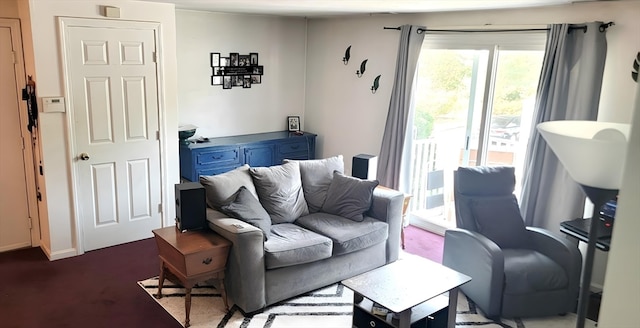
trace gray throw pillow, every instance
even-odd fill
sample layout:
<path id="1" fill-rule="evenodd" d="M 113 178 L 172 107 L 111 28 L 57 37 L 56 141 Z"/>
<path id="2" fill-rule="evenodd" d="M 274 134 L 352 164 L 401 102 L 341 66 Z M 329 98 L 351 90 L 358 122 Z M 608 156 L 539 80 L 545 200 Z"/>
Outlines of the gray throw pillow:
<path id="1" fill-rule="evenodd" d="M 304 197 L 301 180 L 299 166 L 297 162 L 291 162 L 280 165 L 268 167 L 252 167 L 249 171 L 253 179 L 260 202 L 271 217 L 272 223 L 293 223 L 298 217 L 309 214 L 308 207 Z"/>
<path id="2" fill-rule="evenodd" d="M 258 197 L 250 174 L 249 173 L 249 165 L 245 165 L 224 173 L 212 176 L 199 176 L 200 183 L 205 187 L 207 204 L 210 207 L 219 210 L 222 205 L 229 203 L 231 199 L 241 186 L 245 186 L 255 197 Z"/>
<path id="3" fill-rule="evenodd" d="M 265 242 L 270 235 L 271 223 L 270 216 L 262 206 L 259 201 L 246 187 L 242 186 L 234 195 L 231 203 L 223 205 L 221 208 L 222 212 L 230 216 L 241 220 L 262 230 L 263 232 Z"/>
<path id="4" fill-rule="evenodd" d="M 337 171 L 333 173 L 333 179 L 327 192 L 327 197 L 322 207 L 322 211 L 326 213 L 337 215 L 356 221 L 364 221 L 363 215 L 371 206 L 373 194 L 373 190 L 378 186 L 379 182 L 376 180 L 365 180 L 345 175 Z"/>
<path id="5" fill-rule="evenodd" d="M 525 225 L 520 212 L 516 197 L 512 195 L 503 197 L 491 197 L 484 199 L 474 199 L 471 203 L 471 209 L 478 228 L 479 232 L 493 241 L 501 248 L 530 248 L 530 238 L 526 230 Z"/>
<path id="6" fill-rule="evenodd" d="M 299 163 L 302 185 L 305 199 L 309 208 L 309 212 L 314 213 L 319 211 L 324 203 L 327 196 L 327 192 L 333 179 L 333 172 L 338 171 L 344 174 L 344 164 L 342 155 L 338 155 L 330 158 L 311 160 L 293 160 L 285 159 L 283 163 L 295 162 Z"/>

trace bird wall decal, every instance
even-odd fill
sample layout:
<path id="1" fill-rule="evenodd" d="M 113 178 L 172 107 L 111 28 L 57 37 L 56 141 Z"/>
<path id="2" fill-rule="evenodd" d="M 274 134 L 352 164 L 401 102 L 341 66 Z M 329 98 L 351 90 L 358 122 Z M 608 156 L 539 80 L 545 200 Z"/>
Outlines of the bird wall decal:
<path id="1" fill-rule="evenodd" d="M 375 94 L 377 90 L 379 87 L 379 82 L 381 75 L 379 75 L 374 79 L 373 84 L 371 88 L 372 93 Z"/>
<path id="2" fill-rule="evenodd" d="M 359 77 L 361 77 L 364 73 L 366 69 L 366 66 L 368 59 L 364 59 L 360 65 L 360 69 L 356 71 L 356 75 Z"/>
<path id="3" fill-rule="evenodd" d="M 349 61 L 350 57 L 351 44 L 346 50 L 344 55 L 343 60 L 344 65 L 347 65 Z"/>

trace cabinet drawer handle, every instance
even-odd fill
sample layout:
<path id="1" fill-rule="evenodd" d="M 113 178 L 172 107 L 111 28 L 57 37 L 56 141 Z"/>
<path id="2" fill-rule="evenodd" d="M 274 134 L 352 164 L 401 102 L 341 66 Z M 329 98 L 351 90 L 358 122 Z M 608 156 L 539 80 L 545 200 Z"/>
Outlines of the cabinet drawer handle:
<path id="1" fill-rule="evenodd" d="M 212 159 L 218 160 L 223 158 L 223 155 L 217 155 L 219 156 L 212 155 Z"/>
<path id="2" fill-rule="evenodd" d="M 370 321 L 369 325 L 372 327 L 375 327 L 376 326 L 376 322 L 374 321 Z"/>
<path id="3" fill-rule="evenodd" d="M 210 257 L 207 258 L 202 261 L 203 264 L 208 265 L 212 262 L 212 258 Z"/>
<path id="4" fill-rule="evenodd" d="M 293 149 L 297 149 L 301 146 L 299 145 L 292 145 L 291 148 Z"/>

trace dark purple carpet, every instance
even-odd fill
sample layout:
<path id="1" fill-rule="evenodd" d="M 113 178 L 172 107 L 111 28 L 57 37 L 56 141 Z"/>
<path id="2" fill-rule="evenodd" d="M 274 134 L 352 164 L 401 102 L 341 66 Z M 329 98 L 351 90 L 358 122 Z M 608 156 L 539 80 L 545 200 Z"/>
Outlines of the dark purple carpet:
<path id="1" fill-rule="evenodd" d="M 0 326 L 5 328 L 22 327 L 151 327 L 157 328 L 170 327 L 177 328 L 182 326 L 166 312 L 138 286 L 136 282 L 156 275 L 160 272 L 156 245 L 154 239 L 146 239 L 141 241 L 89 252 L 81 256 L 50 262 L 39 248 L 34 248 L 0 253 Z"/>
<path id="2" fill-rule="evenodd" d="M 404 228 L 405 242 L 405 252 L 427 258 L 438 263 L 442 263 L 444 237 L 424 230 L 414 226 L 410 225 Z"/>
<path id="3" fill-rule="evenodd" d="M 166 312 L 137 285 L 137 282 L 159 274 L 159 264 L 155 242 L 153 238 L 89 252 L 81 256 L 50 262 L 39 247 L 0 253 L 0 327 L 7 328 L 56 327 L 131 327 L 178 328 L 182 326 Z M 441 263 L 443 238 L 410 225 L 405 230 L 405 244 L 407 252 L 425 257 L 437 262 Z"/>

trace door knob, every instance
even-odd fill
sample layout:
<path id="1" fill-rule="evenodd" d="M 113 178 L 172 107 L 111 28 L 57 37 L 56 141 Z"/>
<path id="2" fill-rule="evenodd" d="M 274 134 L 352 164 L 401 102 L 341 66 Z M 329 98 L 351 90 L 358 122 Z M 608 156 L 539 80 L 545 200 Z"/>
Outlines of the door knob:
<path id="1" fill-rule="evenodd" d="M 84 161 L 89 160 L 90 157 L 89 156 L 87 153 L 81 153 L 79 156 L 80 159 Z"/>

